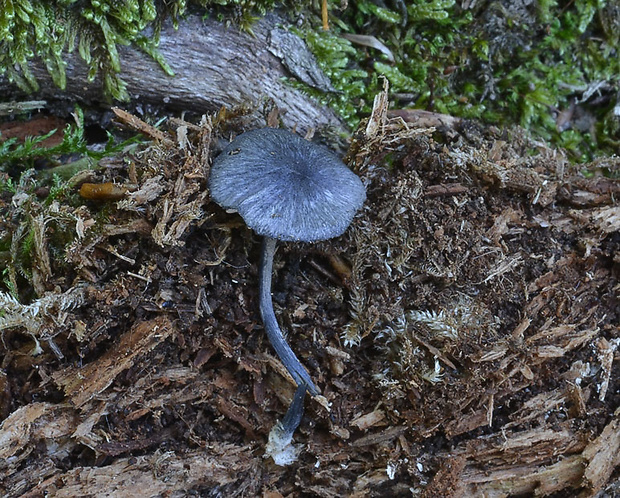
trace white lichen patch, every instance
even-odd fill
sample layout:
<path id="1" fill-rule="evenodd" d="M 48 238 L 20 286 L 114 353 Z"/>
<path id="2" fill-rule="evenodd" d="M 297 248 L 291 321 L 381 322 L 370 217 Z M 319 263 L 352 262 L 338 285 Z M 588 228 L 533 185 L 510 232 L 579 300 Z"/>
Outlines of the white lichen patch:
<path id="1" fill-rule="evenodd" d="M 58 357 L 62 357 L 62 353 L 58 349 L 52 339 L 60 332 L 61 328 L 67 325 L 69 311 L 83 305 L 85 298 L 85 289 L 81 287 L 74 287 L 63 293 L 49 293 L 27 305 L 19 302 L 13 295 L 0 291 L 0 331 L 11 329 L 21 329 L 32 336 L 36 343 L 33 354 L 40 352 L 39 340 L 47 341 Z"/>

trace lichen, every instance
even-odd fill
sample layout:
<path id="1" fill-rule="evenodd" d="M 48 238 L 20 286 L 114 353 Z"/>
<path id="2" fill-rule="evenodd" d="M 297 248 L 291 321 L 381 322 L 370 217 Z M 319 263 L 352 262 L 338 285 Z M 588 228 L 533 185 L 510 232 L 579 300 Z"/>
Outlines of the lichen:
<path id="1" fill-rule="evenodd" d="M 375 343 L 388 360 L 388 367 L 374 375 L 380 386 L 395 388 L 402 392 L 406 392 L 409 386 L 417 386 L 424 381 L 435 385 L 443 381 L 445 368 L 454 369 L 454 365 L 449 359 L 463 341 L 494 336 L 497 332 L 499 323 L 480 302 L 471 297 L 462 294 L 439 310 L 407 310 L 390 322 L 382 324 L 375 336 Z M 466 372 L 453 371 L 454 374 L 462 375 Z"/>

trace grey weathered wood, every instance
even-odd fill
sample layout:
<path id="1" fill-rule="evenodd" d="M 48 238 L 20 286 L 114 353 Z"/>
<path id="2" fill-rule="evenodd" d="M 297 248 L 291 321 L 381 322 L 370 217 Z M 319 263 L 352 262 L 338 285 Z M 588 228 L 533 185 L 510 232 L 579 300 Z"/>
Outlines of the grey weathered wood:
<path id="1" fill-rule="evenodd" d="M 260 113 L 265 99 L 271 99 L 280 108 L 282 120 L 287 127 L 296 127 L 301 131 L 329 126 L 340 128 L 345 126 L 341 119 L 330 109 L 287 84 L 281 78 L 294 76 L 275 54 L 286 52 L 288 67 L 291 61 L 300 60 L 316 74 L 319 69 L 303 42 L 290 45 L 280 50 L 274 44 L 279 39 L 289 39 L 291 34 L 284 37 L 273 37 L 274 30 L 281 30 L 282 19 L 271 13 L 252 27 L 256 37 L 240 32 L 236 26 L 227 27 L 213 19 L 203 20 L 196 16 L 191 16 L 181 22 L 178 30 L 174 30 L 170 22 L 164 26 L 161 34 L 160 51 L 174 71 L 176 76 L 167 76 L 158 64 L 139 49 L 119 46 L 122 66 L 122 76 L 133 102 L 163 105 L 168 108 L 201 112 L 217 111 L 221 106 L 233 107 L 241 105 L 255 107 L 253 118 L 265 125 Z M 100 79 L 90 83 L 86 79 L 87 67 L 75 51 L 66 55 L 67 86 L 65 91 L 59 90 L 52 82 L 43 65 L 38 61 L 33 61 L 32 70 L 41 86 L 35 97 L 51 100 L 62 100 L 89 104 L 105 100 Z M 15 90 L 5 76 L 0 76 L 0 88 L 4 91 Z M 292 47 L 297 47 L 298 53 L 291 53 Z M 308 81 L 309 85 L 316 86 L 315 81 Z"/>

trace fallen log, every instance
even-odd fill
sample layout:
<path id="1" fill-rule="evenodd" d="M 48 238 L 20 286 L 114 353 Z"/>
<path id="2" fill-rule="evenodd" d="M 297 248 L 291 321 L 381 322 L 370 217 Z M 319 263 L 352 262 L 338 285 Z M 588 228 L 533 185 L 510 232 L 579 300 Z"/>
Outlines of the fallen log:
<path id="1" fill-rule="evenodd" d="M 127 90 L 133 105 L 151 104 L 168 111 L 214 112 L 223 106 L 229 108 L 242 107 L 250 111 L 249 120 L 264 124 L 263 109 L 276 105 L 285 126 L 304 132 L 312 128 L 318 129 L 327 127 L 344 128 L 345 124 L 335 112 L 286 82 L 286 78 L 295 78 L 324 91 L 333 91 L 328 79 L 320 70 L 316 61 L 301 38 L 281 27 L 286 21 L 274 14 L 269 14 L 253 26 L 253 36 L 240 30 L 235 26 L 227 27 L 216 20 L 190 16 L 182 21 L 178 30 L 174 29 L 171 22 L 164 23 L 161 32 L 159 51 L 176 75 L 169 77 L 154 59 L 136 47 L 119 47 L 122 70 L 121 77 L 127 86 Z M 89 83 L 87 76 L 88 67 L 76 52 L 64 54 L 66 65 L 66 89 L 62 90 L 55 86 L 42 61 L 35 59 L 30 67 L 41 88 L 35 94 L 37 99 L 92 105 L 107 101 L 100 77 Z M 23 93 L 5 76 L 0 76 L 0 90 L 15 99 L 24 98 Z"/>

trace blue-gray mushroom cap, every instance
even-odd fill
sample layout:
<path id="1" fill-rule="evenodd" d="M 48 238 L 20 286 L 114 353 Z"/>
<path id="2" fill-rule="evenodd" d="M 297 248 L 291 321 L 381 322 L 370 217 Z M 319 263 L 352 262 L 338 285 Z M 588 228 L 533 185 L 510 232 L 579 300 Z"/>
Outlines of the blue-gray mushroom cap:
<path id="1" fill-rule="evenodd" d="M 302 241 L 309 242 L 328 239 L 341 235 L 347 228 L 366 197 L 364 186 L 358 177 L 343 164 L 338 158 L 325 148 L 307 141 L 287 130 L 266 128 L 243 133 L 231 142 L 213 162 L 209 182 L 212 199 L 222 207 L 238 211 L 248 226 L 261 235 L 285 241 Z"/>

